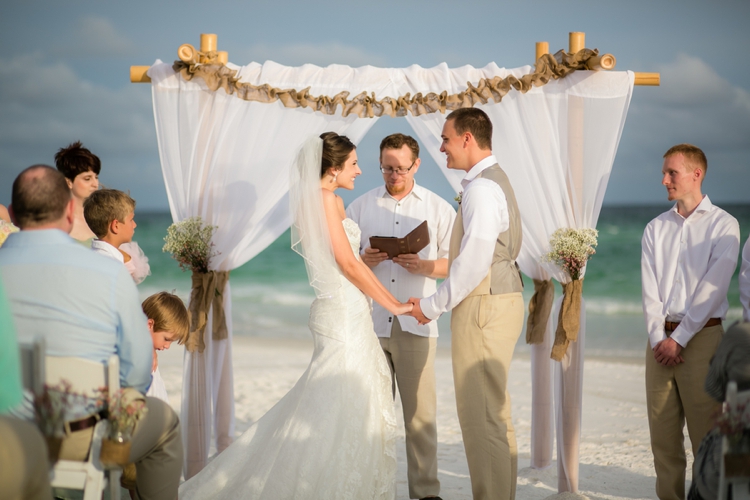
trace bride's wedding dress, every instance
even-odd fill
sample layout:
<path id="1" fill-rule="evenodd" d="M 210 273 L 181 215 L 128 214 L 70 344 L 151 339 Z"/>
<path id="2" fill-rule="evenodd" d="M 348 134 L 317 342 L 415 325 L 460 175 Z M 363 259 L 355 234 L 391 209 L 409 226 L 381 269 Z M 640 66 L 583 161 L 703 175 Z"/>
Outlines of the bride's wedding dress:
<path id="1" fill-rule="evenodd" d="M 395 495 L 395 440 L 396 422 L 392 398 L 390 373 L 373 328 L 370 303 L 364 294 L 346 279 L 336 268 L 340 285 L 323 298 L 319 297 L 312 304 L 309 323 L 314 342 L 314 352 L 309 366 L 297 383 L 275 406 L 203 470 L 180 487 L 180 500 L 225 498 L 230 499 L 393 499 Z M 354 253 L 358 255 L 360 231 L 354 220 L 344 219 L 343 225 Z"/>

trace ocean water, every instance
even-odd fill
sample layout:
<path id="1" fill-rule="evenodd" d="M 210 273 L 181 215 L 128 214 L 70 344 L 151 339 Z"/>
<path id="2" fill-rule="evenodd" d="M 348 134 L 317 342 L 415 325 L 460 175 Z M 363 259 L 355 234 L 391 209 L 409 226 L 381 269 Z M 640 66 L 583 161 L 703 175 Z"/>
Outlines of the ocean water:
<path id="1" fill-rule="evenodd" d="M 589 354 L 619 357 L 642 357 L 646 341 L 645 325 L 641 307 L 640 258 L 640 240 L 646 224 L 658 214 L 668 209 L 668 205 L 651 206 L 603 207 L 598 223 L 599 241 L 597 252 L 589 262 L 584 285 L 584 297 L 587 315 L 586 349 Z M 233 334 L 285 338 L 305 338 L 309 336 L 307 324 L 309 307 L 315 296 L 308 284 L 303 261 L 290 247 L 290 235 L 288 230 L 256 257 L 231 273 Z M 138 287 L 142 298 L 161 290 L 174 291 L 187 302 L 190 291 L 190 273 L 182 271 L 170 255 L 162 252 L 163 240 L 171 220 L 169 213 L 137 213 L 135 238 L 150 260 L 152 274 Z M 722 207 L 739 220 L 741 231 L 741 243 L 745 242 L 750 231 L 750 205 L 726 205 Z M 728 293 L 730 309 L 727 320 L 732 321 L 741 318 L 738 285 L 738 265 Z M 448 345 L 450 341 L 449 314 L 438 319 L 440 334 L 439 344 Z M 527 302 L 533 292 L 533 282 L 525 277 L 525 298 Z M 516 351 L 529 351 L 522 334 Z M 561 294 L 561 287 L 557 285 L 556 295 Z"/>

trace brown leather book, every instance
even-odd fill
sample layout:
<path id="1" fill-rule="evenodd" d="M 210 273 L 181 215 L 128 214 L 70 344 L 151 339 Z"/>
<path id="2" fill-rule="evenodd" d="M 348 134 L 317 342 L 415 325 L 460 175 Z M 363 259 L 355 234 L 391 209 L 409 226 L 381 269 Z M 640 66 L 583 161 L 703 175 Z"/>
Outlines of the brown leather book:
<path id="1" fill-rule="evenodd" d="M 394 237 L 374 236 L 370 237 L 370 246 L 383 252 L 387 252 L 389 260 L 396 256 L 403 254 L 416 254 L 428 245 L 430 241 L 427 221 L 425 220 L 411 232 L 404 237 L 400 238 Z"/>

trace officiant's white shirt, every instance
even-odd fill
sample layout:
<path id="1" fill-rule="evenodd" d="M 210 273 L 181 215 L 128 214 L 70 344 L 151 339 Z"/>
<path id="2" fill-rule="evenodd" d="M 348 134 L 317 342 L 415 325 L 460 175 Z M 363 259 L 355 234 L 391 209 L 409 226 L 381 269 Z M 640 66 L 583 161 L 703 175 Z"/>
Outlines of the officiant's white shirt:
<path id="1" fill-rule="evenodd" d="M 435 319 L 445 312 L 454 308 L 475 289 L 486 276 L 490 269 L 498 236 L 509 228 L 509 216 L 505 194 L 497 183 L 491 180 L 477 177 L 484 170 L 498 163 L 494 155 L 490 155 L 472 167 L 461 182 L 463 188 L 461 206 L 464 234 L 461 244 L 460 252 L 451 265 L 448 278 L 444 281 L 434 294 L 421 300 L 420 305 L 423 314 L 430 319 Z"/>
<path id="2" fill-rule="evenodd" d="M 642 238 L 642 278 L 643 308 L 650 341 L 652 348 L 666 338 L 664 321 L 681 322 L 670 337 L 684 348 L 711 317 L 725 319 L 728 308 L 727 292 L 737 264 L 739 248 L 739 224 L 735 218 L 710 202 L 707 195 L 686 219 L 678 213 L 676 204 L 672 209 L 659 215 L 647 225 Z"/>
<path id="3" fill-rule="evenodd" d="M 361 236 L 360 253 L 369 245 L 369 237 L 374 236 L 389 236 L 402 237 L 406 235 L 426 220 L 428 224 L 430 243 L 418 253 L 420 258 L 426 260 L 435 260 L 448 257 L 451 233 L 456 212 L 449 203 L 434 193 L 420 186 L 415 182 L 411 192 L 399 201 L 390 195 L 384 186 L 373 189 L 353 201 L 346 210 L 347 216 L 352 219 L 359 225 L 362 232 Z M 433 294 L 437 288 L 435 279 L 409 273 L 401 266 L 387 259 L 371 269 L 381 283 L 402 303 L 412 297 L 422 297 Z M 421 336 L 438 337 L 437 323 L 433 322 L 426 325 L 419 325 L 416 319 L 410 316 L 404 315 L 398 317 L 402 330 Z M 376 334 L 380 337 L 390 337 L 393 315 L 381 306 L 373 303 L 373 321 Z"/>

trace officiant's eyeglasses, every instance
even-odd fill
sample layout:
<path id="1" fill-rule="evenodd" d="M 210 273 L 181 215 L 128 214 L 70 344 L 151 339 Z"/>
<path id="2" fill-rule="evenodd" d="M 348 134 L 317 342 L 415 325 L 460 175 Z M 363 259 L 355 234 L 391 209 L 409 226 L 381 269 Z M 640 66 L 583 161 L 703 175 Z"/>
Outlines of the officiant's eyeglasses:
<path id="1" fill-rule="evenodd" d="M 381 172 L 388 175 L 393 174 L 394 172 L 398 175 L 406 175 L 414 166 L 416 162 L 416 160 L 414 160 L 414 161 L 410 167 L 405 169 L 403 168 L 394 169 L 390 167 L 383 167 L 381 164 L 380 168 Z"/>

